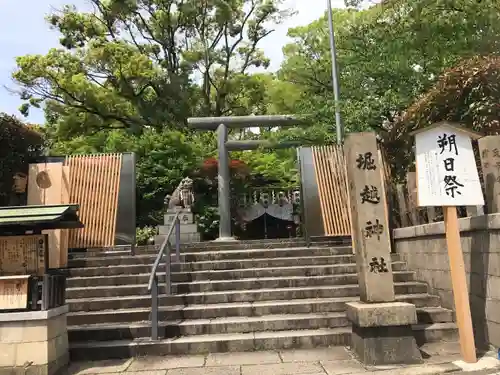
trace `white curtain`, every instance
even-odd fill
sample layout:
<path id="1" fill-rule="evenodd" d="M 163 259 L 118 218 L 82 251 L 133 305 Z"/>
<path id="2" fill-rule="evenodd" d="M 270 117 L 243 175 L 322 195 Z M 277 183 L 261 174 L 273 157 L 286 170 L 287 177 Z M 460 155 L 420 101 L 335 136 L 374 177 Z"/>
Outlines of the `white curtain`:
<path id="1" fill-rule="evenodd" d="M 240 209 L 239 215 L 243 220 L 245 222 L 250 222 L 260 217 L 266 213 L 276 218 L 287 221 L 293 221 L 293 205 L 289 203 L 284 204 L 281 206 L 277 204 L 272 204 L 267 207 L 267 209 L 259 203 L 253 205 L 246 208 Z"/>

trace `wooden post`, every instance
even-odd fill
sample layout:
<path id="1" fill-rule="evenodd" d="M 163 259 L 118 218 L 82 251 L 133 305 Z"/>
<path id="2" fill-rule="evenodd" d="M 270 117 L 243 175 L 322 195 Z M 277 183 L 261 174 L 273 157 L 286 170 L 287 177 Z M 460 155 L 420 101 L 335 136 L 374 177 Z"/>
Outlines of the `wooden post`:
<path id="1" fill-rule="evenodd" d="M 465 362 L 472 363 L 477 362 L 476 352 L 468 292 L 463 254 L 461 245 L 457 209 L 454 205 L 443 207 L 446 237 L 451 275 L 457 323 L 459 331 L 460 339 L 461 352 Z"/>
<path id="2" fill-rule="evenodd" d="M 399 184 L 398 184 L 396 188 L 397 192 L 398 205 L 400 214 L 401 222 L 402 227 L 406 227 L 410 225 L 409 223 L 408 216 L 408 212 L 405 194 L 404 193 L 404 186 Z"/>
<path id="3" fill-rule="evenodd" d="M 430 207 L 443 206 L 444 219 L 456 315 L 460 338 L 461 351 L 464 360 L 469 363 L 477 362 L 476 351 L 473 332 L 464 260 L 460 240 L 460 235 L 457 211 L 458 206 L 477 206 L 484 205 L 484 200 L 471 141 L 480 137 L 475 133 L 454 124 L 439 123 L 413 133 L 416 137 L 416 163 L 418 174 L 417 183 L 418 205 L 422 207 Z"/>
<path id="4" fill-rule="evenodd" d="M 413 225 L 420 225 L 419 218 L 417 199 L 417 185 L 416 183 L 417 179 L 416 172 L 407 172 L 407 182 L 408 204 L 408 209 L 411 220 Z"/>

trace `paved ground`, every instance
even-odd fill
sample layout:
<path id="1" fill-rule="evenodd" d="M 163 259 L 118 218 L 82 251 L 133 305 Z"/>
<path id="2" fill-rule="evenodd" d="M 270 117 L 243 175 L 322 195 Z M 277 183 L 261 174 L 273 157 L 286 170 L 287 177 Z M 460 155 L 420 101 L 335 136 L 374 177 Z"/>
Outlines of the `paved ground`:
<path id="1" fill-rule="evenodd" d="M 383 375 L 431 375 L 454 371 L 457 375 L 464 369 L 469 371 L 486 369 L 480 372 L 465 372 L 469 374 L 485 375 L 490 374 L 500 375 L 500 363 L 493 353 L 486 354 L 474 368 L 460 361 L 459 346 L 454 343 L 427 344 L 422 348 L 425 364 L 410 366 L 366 367 L 355 360 L 346 348 L 338 347 L 325 349 L 239 353 L 210 354 L 206 355 L 165 357 L 149 357 L 124 360 L 86 363 L 86 362 L 72 363 L 66 375 L 83 375 L 98 374 L 115 375 L 119 374 L 128 375 L 343 375 L 347 374 L 352 375 L 374 374 Z"/>

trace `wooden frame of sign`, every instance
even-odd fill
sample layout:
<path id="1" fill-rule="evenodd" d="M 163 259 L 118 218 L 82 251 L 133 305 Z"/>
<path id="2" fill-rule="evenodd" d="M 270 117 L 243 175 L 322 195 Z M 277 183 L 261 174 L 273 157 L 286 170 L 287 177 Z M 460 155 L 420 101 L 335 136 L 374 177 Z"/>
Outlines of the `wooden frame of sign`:
<path id="1" fill-rule="evenodd" d="M 45 274 L 48 267 L 48 234 L 35 234 L 37 235 L 3 236 L 0 237 L 0 274 L 5 275 L 36 275 L 40 276 Z"/>
<path id="2" fill-rule="evenodd" d="M 29 281 L 30 275 L 15 275 L 13 276 L 0 276 L 0 310 L 9 310 L 28 309 L 28 299 Z"/>
<path id="3" fill-rule="evenodd" d="M 460 233 L 457 212 L 457 206 L 484 206 L 484 200 L 472 146 L 471 139 L 481 138 L 480 134 L 468 130 L 459 125 L 446 122 L 441 122 L 411 133 L 415 138 L 416 154 L 417 206 L 422 207 L 443 206 L 445 229 L 457 322 L 463 359 L 469 363 L 477 362 L 465 268 L 464 259 L 460 239 Z"/>

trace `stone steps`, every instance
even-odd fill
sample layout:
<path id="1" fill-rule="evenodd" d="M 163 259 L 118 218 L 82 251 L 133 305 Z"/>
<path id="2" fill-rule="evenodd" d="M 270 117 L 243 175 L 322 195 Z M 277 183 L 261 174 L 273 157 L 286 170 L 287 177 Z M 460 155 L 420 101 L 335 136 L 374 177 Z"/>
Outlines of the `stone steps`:
<path id="1" fill-rule="evenodd" d="M 258 289 L 296 287 L 319 285 L 334 285 L 357 284 L 357 273 L 338 273 L 336 274 L 297 276 L 289 276 L 283 277 L 279 276 L 269 277 L 241 278 L 237 278 L 222 280 L 204 280 L 172 282 L 172 288 L 176 294 L 196 292 L 204 292 L 249 289 Z M 122 295 L 126 294 L 128 288 L 130 288 L 130 294 L 137 294 L 134 290 L 142 286 L 146 286 L 149 281 L 149 273 L 138 276 L 106 277 L 78 278 L 79 279 L 68 279 L 67 291 L 71 293 L 77 292 L 84 293 L 88 292 L 91 293 L 96 290 L 108 289 L 112 286 Z M 414 273 L 409 271 L 393 271 L 393 278 L 395 282 L 413 281 Z M 159 283 L 164 283 L 164 274 L 159 277 Z"/>
<path id="2" fill-rule="evenodd" d="M 305 241 L 260 241 L 249 243 L 182 246 L 181 262 L 176 264 L 174 254 L 172 260 L 172 294 L 166 296 L 164 288 L 164 263 L 159 268 L 160 295 L 159 300 L 159 330 L 162 340 L 151 342 L 151 298 L 146 286 L 158 246 L 136 249 L 136 255 L 121 251 L 102 253 L 73 254 L 69 264 L 66 296 L 70 309 L 68 320 L 72 359 L 99 359 L 122 358 L 138 355 L 155 355 L 299 348 L 349 344 L 351 329 L 345 315 L 346 303 L 359 300 L 359 290 L 355 260 L 350 246 L 335 246 L 326 241 L 305 248 Z M 452 312 L 440 307 L 440 298 L 428 294 L 427 284 L 416 281 L 414 273 L 408 270 L 398 255 L 392 255 L 391 259 L 397 300 L 417 305 L 419 324 L 413 327 L 415 335 L 422 342 L 453 338 L 456 331 Z"/>
<path id="3" fill-rule="evenodd" d="M 343 285 L 327 284 L 324 283 L 324 277 L 310 279 L 308 286 L 296 286 L 280 287 L 272 286 L 265 288 L 257 289 L 261 286 L 257 283 L 253 284 L 253 288 L 236 290 L 206 291 L 196 291 L 185 293 L 180 292 L 176 285 L 173 286 L 173 295 L 171 299 L 181 301 L 185 303 L 194 304 L 207 303 L 205 304 L 236 302 L 243 302 L 269 300 L 279 300 L 313 298 L 325 298 L 359 296 L 359 288 L 358 284 L 347 284 Z M 147 284 L 140 285 L 125 285 L 109 288 L 109 286 L 97 287 L 67 288 L 66 292 L 66 296 L 69 302 L 74 299 L 130 296 L 139 295 L 148 295 Z M 419 282 L 409 281 L 395 283 L 395 292 L 398 294 L 414 294 L 427 292 L 427 284 Z M 292 280 L 281 279 L 280 281 L 291 283 Z M 203 285 L 214 285 L 209 283 Z M 345 280 L 341 278 L 340 281 Z"/>
<path id="4" fill-rule="evenodd" d="M 304 247 L 308 246 L 307 242 L 303 239 L 291 238 L 293 239 L 277 239 L 257 240 L 241 241 L 230 243 L 201 242 L 188 244 L 186 243 L 181 245 L 180 252 L 200 252 L 214 250 L 220 251 L 231 250 L 239 250 L 252 249 L 261 247 L 272 248 L 297 247 Z M 100 257 L 103 255 L 131 255 L 131 246 L 118 246 L 114 248 L 108 248 L 102 249 L 98 248 L 81 251 L 72 251 L 68 254 L 70 259 L 74 259 L 94 257 Z M 351 246 L 350 239 L 331 238 L 314 239 L 312 244 L 316 247 L 327 246 Z M 149 245 L 145 246 L 138 246 L 134 248 L 135 255 L 148 254 L 157 254 L 160 247 L 159 245 Z"/>
<path id="5" fill-rule="evenodd" d="M 153 355 L 158 356 L 169 355 L 211 353 L 218 352 L 239 352 L 265 350 L 292 349 L 298 348 L 302 349 L 343 345 L 350 345 L 351 327 L 276 331 L 268 331 L 244 333 L 212 334 L 185 336 L 154 341 L 147 339 L 104 341 L 91 341 L 75 343 L 70 343 L 70 355 L 73 360 L 127 358 L 136 356 Z M 418 342 L 426 342 L 456 339 L 456 329 L 454 323 L 438 323 L 429 325 L 416 325 L 412 327 Z"/>
<path id="6" fill-rule="evenodd" d="M 311 329 L 316 329 L 334 327 L 345 327 L 350 325 L 344 312 L 329 312 L 318 314 L 291 314 L 243 317 L 226 317 L 211 319 L 181 319 L 173 321 L 163 321 L 160 325 L 160 337 L 167 338 L 208 334 L 247 333 L 265 331 L 277 331 Z M 151 336 L 151 327 L 149 321 L 144 322 L 104 324 L 95 324 L 70 327 L 69 332 L 70 340 L 79 341 L 101 341 L 146 338 Z"/>
<path id="7" fill-rule="evenodd" d="M 299 314 L 333 312 L 340 312 L 345 311 L 345 303 L 359 300 L 359 297 L 328 298 L 319 298 L 288 300 L 277 300 L 231 303 L 201 304 L 189 304 L 191 305 L 169 303 L 170 297 L 160 296 L 160 320 L 189 319 L 210 319 L 219 317 L 238 316 L 259 316 L 277 314 Z M 149 315 L 151 302 L 149 296 L 130 296 L 130 297 L 76 300 L 70 301 L 70 312 L 68 316 L 68 325 L 75 325 L 110 322 L 138 321 L 149 320 Z M 439 298 L 431 295 L 422 293 L 421 294 L 396 295 L 396 300 L 415 304 L 419 308 L 439 307 Z M 147 317 L 145 311 L 149 312 Z"/>
<path id="8" fill-rule="evenodd" d="M 309 329 L 317 329 L 335 327 L 346 327 L 350 325 L 345 312 L 336 312 L 315 313 L 303 314 L 280 314 L 257 316 L 220 317 L 211 319 L 189 319 L 165 320 L 160 323 L 160 337 L 167 338 L 207 334 L 245 333 L 265 331 L 277 331 Z M 147 338 L 151 336 L 151 326 L 148 320 L 149 310 L 142 310 L 144 320 L 131 323 L 126 322 L 110 323 L 98 323 L 69 326 L 69 337 L 71 341 L 108 341 L 128 339 Z M 424 308 L 417 309 L 418 321 L 423 321 L 427 324 L 442 323 L 453 323 L 453 316 L 450 310 L 439 308 Z"/>
<path id="9" fill-rule="evenodd" d="M 272 249 L 227 250 L 221 251 L 216 250 L 190 253 L 182 252 L 180 256 L 180 263 L 215 261 L 234 260 L 256 260 L 269 258 L 298 257 L 332 256 L 337 255 L 353 256 L 351 247 L 333 247 L 325 246 L 323 247 L 304 247 Z M 157 256 L 152 254 L 150 255 L 130 255 L 95 257 L 76 259 L 69 260 L 69 268 L 84 267 L 101 267 L 115 265 L 125 265 L 152 264 Z M 176 258 L 175 252 L 171 254 L 173 262 Z"/>
<path id="10" fill-rule="evenodd" d="M 354 255 L 326 255 L 328 256 L 300 257 L 295 257 L 291 256 L 287 257 L 233 260 L 173 263 L 172 261 L 172 273 L 181 273 L 201 271 L 223 271 L 246 270 L 261 269 L 264 263 L 266 268 L 285 267 L 293 267 L 319 265 L 337 265 L 342 266 L 355 264 L 355 259 Z M 75 267 L 68 270 L 70 277 L 84 277 L 101 276 L 124 275 L 147 273 L 151 273 L 151 266 L 154 259 L 152 258 L 151 263 L 145 264 L 133 264 L 98 266 L 76 266 L 70 263 L 70 267 Z M 392 254 L 392 262 L 401 260 L 399 255 Z M 164 269 L 164 263 L 161 263 L 159 270 Z"/>
<path id="11" fill-rule="evenodd" d="M 70 343 L 70 355 L 73 360 L 125 358 L 137 356 L 151 355 L 155 356 L 225 352 L 237 352 L 280 349 L 325 347 L 337 345 L 349 345 L 351 328 L 345 327 L 327 329 L 282 331 L 276 332 L 270 331 L 250 333 L 190 336 L 154 341 L 147 339 L 129 340 L 74 343 Z"/>
<path id="12" fill-rule="evenodd" d="M 222 280 L 226 281 L 233 280 L 259 278 L 282 277 L 308 277 L 356 273 L 356 264 L 351 264 L 314 265 L 306 266 L 296 266 L 267 268 L 245 269 L 205 271 L 181 272 L 172 272 L 172 281 L 178 283 L 192 281 L 217 281 Z M 67 285 L 69 288 L 93 286 L 109 286 L 148 283 L 150 274 L 146 272 L 147 273 L 109 275 L 103 276 L 82 276 L 72 277 L 67 280 Z M 399 275 L 406 273 L 414 274 L 410 271 L 403 271 L 406 267 L 406 263 L 400 261 L 392 262 L 392 270 Z M 164 279 L 161 274 L 158 278 L 162 283 Z"/>

